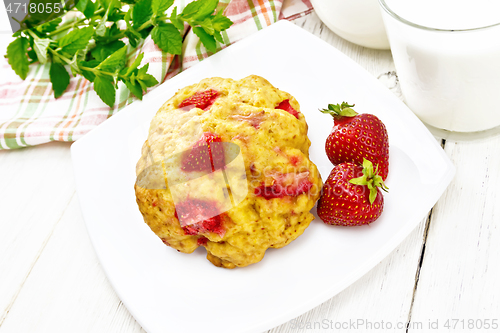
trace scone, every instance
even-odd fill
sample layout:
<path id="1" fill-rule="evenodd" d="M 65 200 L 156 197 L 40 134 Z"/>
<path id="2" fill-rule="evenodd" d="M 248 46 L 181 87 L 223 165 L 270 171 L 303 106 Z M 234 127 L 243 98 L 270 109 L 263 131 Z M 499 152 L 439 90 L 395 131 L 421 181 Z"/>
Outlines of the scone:
<path id="1" fill-rule="evenodd" d="M 308 153 L 310 142 L 307 136 L 307 125 L 298 103 L 293 96 L 274 87 L 264 78 L 253 75 L 240 80 L 209 78 L 180 90 L 162 106 L 152 120 L 147 140 L 144 144 L 141 157 L 137 164 L 137 179 L 135 190 L 138 206 L 148 226 L 167 245 L 181 252 L 190 253 L 200 246 L 206 247 L 208 260 L 217 266 L 227 268 L 242 267 L 261 261 L 267 248 L 281 248 L 301 235 L 314 218 L 310 212 L 319 197 L 322 184 L 318 169 L 309 159 Z"/>

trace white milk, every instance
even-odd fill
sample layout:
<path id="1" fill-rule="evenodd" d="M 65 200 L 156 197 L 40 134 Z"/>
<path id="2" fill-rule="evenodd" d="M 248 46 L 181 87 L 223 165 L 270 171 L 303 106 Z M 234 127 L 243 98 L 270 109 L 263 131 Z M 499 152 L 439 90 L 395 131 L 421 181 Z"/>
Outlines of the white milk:
<path id="1" fill-rule="evenodd" d="M 380 49 L 389 49 L 389 44 L 379 8 L 378 0 L 310 0 L 313 6 L 317 15 L 328 27 L 331 30 L 341 37 L 353 43 L 366 47 Z"/>
<path id="2" fill-rule="evenodd" d="M 434 127 L 459 132 L 471 132 L 484 130 L 500 126 L 500 26 L 478 29 L 483 27 L 500 23 L 500 0 L 385 0 L 387 7 L 400 17 L 415 24 L 437 29 L 455 30 L 464 29 L 476 29 L 467 31 L 438 31 L 419 28 L 401 22 L 383 10 L 383 15 L 403 95 L 408 106 L 421 120 Z"/>

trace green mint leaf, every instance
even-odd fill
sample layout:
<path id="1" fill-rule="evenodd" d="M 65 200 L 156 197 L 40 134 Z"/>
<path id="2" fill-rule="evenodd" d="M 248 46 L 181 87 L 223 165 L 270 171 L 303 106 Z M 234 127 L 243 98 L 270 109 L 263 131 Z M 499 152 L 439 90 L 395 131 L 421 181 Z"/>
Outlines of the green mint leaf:
<path id="1" fill-rule="evenodd" d="M 83 67 L 93 68 L 97 67 L 100 63 L 99 61 L 95 60 L 91 60 L 89 61 L 81 61 L 79 62 L 79 66 L 85 66 Z"/>
<path id="2" fill-rule="evenodd" d="M 120 71 L 123 67 L 125 67 L 127 59 L 126 57 L 127 51 L 127 47 L 126 45 L 121 48 L 113 53 L 97 66 L 97 69 L 99 69 L 105 72 L 110 72 L 112 73 Z"/>
<path id="3" fill-rule="evenodd" d="M 106 23 L 108 20 L 108 15 L 113 11 L 115 7 L 119 6 L 118 2 L 120 2 L 117 0 L 102 0 L 101 2 L 101 6 L 106 9 L 106 11 L 104 15 L 100 21 L 97 27 L 95 32 L 97 36 L 104 36 L 106 31 Z"/>
<path id="4" fill-rule="evenodd" d="M 124 73 L 123 74 L 124 76 L 128 76 L 136 69 L 137 69 L 141 62 L 144 56 L 144 53 L 140 53 L 136 58 L 132 64 L 128 67 L 123 70 Z"/>
<path id="5" fill-rule="evenodd" d="M 85 48 L 94 34 L 94 31 L 92 27 L 85 27 L 81 29 L 74 29 L 69 33 L 58 40 L 58 46 L 63 49 L 61 51 L 72 55 L 78 51 Z"/>
<path id="6" fill-rule="evenodd" d="M 81 12 L 83 13 L 85 17 L 90 19 L 94 14 L 95 8 L 95 4 L 90 0 L 79 0 L 75 7 Z"/>
<path id="7" fill-rule="evenodd" d="M 142 67 L 138 69 L 134 69 L 128 72 L 127 75 L 131 75 L 127 78 L 123 78 L 119 79 L 124 82 L 129 89 L 137 98 L 142 99 L 143 91 L 146 92 L 148 87 L 151 87 L 159 83 L 158 82 L 155 77 L 147 73 L 148 67 L 149 69 L 149 64 L 147 64 Z M 133 65 L 137 64 L 141 62 L 135 61 Z"/>
<path id="8" fill-rule="evenodd" d="M 152 10 L 154 15 L 158 16 L 162 16 L 165 11 L 173 5 L 174 1 L 175 0 L 152 0 Z"/>
<path id="9" fill-rule="evenodd" d="M 177 7 L 174 7 L 174 8 L 170 16 L 170 20 L 175 27 L 180 31 L 184 31 L 184 24 L 182 20 L 178 18 L 177 13 Z"/>
<path id="10" fill-rule="evenodd" d="M 121 33 L 121 30 L 119 28 L 117 23 L 115 22 L 108 28 L 106 28 L 106 32 L 105 35 L 109 37 L 113 37 Z"/>
<path id="11" fill-rule="evenodd" d="M 214 35 L 215 40 L 222 44 L 224 43 L 223 38 L 220 32 L 218 31 L 214 31 L 213 37 Z"/>
<path id="12" fill-rule="evenodd" d="M 143 82 L 140 80 L 136 79 L 138 84 L 140 85 L 142 90 L 147 91 L 147 85 Z"/>
<path id="13" fill-rule="evenodd" d="M 142 76 L 146 74 L 149 67 L 149 63 L 146 64 L 140 68 L 139 68 L 137 73 L 137 77 Z"/>
<path id="14" fill-rule="evenodd" d="M 102 37 L 105 35 L 106 31 L 106 23 L 108 19 L 108 9 L 96 27 L 95 32 L 96 35 Z"/>
<path id="15" fill-rule="evenodd" d="M 54 93 L 55 98 L 59 98 L 67 88 L 70 82 L 70 78 L 69 74 L 66 69 L 62 64 L 57 62 L 53 62 L 50 67 L 49 73 L 50 77 L 50 81 L 52 82 L 52 86 Z"/>
<path id="16" fill-rule="evenodd" d="M 194 19 L 201 20 L 205 18 L 213 13 L 217 7 L 219 0 L 199 0 L 196 2 L 201 2 L 200 6 L 196 13 L 193 17 Z"/>
<path id="17" fill-rule="evenodd" d="M 107 11 L 104 16 L 96 27 L 95 34 L 96 32 L 96 35 L 101 37 L 105 35 L 106 29 L 107 15 Z"/>
<path id="18" fill-rule="evenodd" d="M 143 91 L 142 88 L 139 83 L 135 82 L 127 81 L 123 81 L 132 94 L 140 100 L 142 100 L 143 95 Z"/>
<path id="19" fill-rule="evenodd" d="M 7 52 L 6 57 L 8 58 L 8 62 L 17 75 L 19 75 L 23 80 L 26 79 L 29 69 L 29 61 L 27 57 L 27 51 L 29 43 L 28 39 L 24 37 L 19 37 L 9 44 L 7 48 Z"/>
<path id="20" fill-rule="evenodd" d="M 105 35 L 106 29 L 106 25 L 105 25 L 107 20 L 107 16 L 105 13 L 105 15 L 97 26 L 95 31 L 96 35 L 101 37 Z"/>
<path id="21" fill-rule="evenodd" d="M 36 52 L 32 49 L 30 51 L 29 49 L 27 53 L 29 58 L 31 59 L 29 63 L 31 64 L 39 60 L 38 59 Z"/>
<path id="22" fill-rule="evenodd" d="M 215 38 L 207 33 L 203 28 L 199 27 L 195 27 L 194 26 L 193 31 L 200 39 L 200 40 L 207 49 L 213 53 L 217 51 Z"/>
<path id="23" fill-rule="evenodd" d="M 126 23 L 127 29 L 125 32 L 125 33 L 129 38 L 129 40 L 131 36 L 134 36 L 134 42 L 137 46 L 137 41 L 141 39 L 142 37 L 132 26 L 130 22 L 131 16 L 132 11 L 133 13 L 133 8 L 131 8 L 125 15 L 124 20 Z M 133 46 L 132 41 L 131 44 Z"/>
<path id="24" fill-rule="evenodd" d="M 157 84 L 158 84 L 158 82 L 155 77 L 149 74 L 147 74 L 147 71 L 149 67 L 149 63 L 138 69 L 136 80 L 137 79 L 145 91 L 149 87 L 151 87 Z"/>
<path id="25" fill-rule="evenodd" d="M 34 46 L 33 48 L 36 53 L 37 57 L 41 64 L 45 64 L 47 61 L 47 49 L 49 45 L 52 40 L 51 39 L 43 38 L 38 38 L 34 39 Z"/>
<path id="26" fill-rule="evenodd" d="M 48 33 L 54 31 L 62 21 L 62 18 L 60 17 L 57 18 L 51 21 L 45 23 L 36 27 L 35 29 L 40 33 L 45 34 L 43 33 Z"/>
<path id="27" fill-rule="evenodd" d="M 174 25 L 169 23 L 163 25 L 154 27 L 151 33 L 151 36 L 156 45 L 162 50 L 171 54 L 181 54 L 182 50 L 182 36 Z"/>
<path id="28" fill-rule="evenodd" d="M 125 36 L 128 38 L 130 45 L 134 48 L 136 48 L 138 44 L 138 40 L 136 36 L 130 31 L 129 32 L 128 30 L 124 32 Z"/>
<path id="29" fill-rule="evenodd" d="M 149 27 L 144 29 L 139 32 L 140 35 L 142 39 L 143 39 L 147 38 L 150 34 L 152 30 L 155 27 L 153 26 L 149 26 Z"/>
<path id="30" fill-rule="evenodd" d="M 95 48 L 91 50 L 91 54 L 97 61 L 101 62 L 116 51 L 122 48 L 125 44 L 122 40 L 118 40 L 105 44 L 98 44 Z"/>
<path id="31" fill-rule="evenodd" d="M 139 0 L 134 6 L 133 8 L 132 17 L 133 24 L 135 28 L 137 28 L 150 19 L 153 13 L 152 8 L 152 0 Z"/>
<path id="32" fill-rule="evenodd" d="M 182 13 L 179 14 L 179 18 L 185 21 L 187 21 L 193 18 L 199 10 L 202 4 L 202 0 L 200 0 L 189 3 L 183 10 Z"/>
<path id="33" fill-rule="evenodd" d="M 150 87 L 154 86 L 159 83 L 158 82 L 155 77 L 149 74 L 144 74 L 137 78 L 137 79 L 143 88 L 145 92 L 148 87 Z"/>
<path id="34" fill-rule="evenodd" d="M 212 22 L 213 21 L 209 18 L 207 18 L 201 22 L 200 25 L 209 35 L 213 35 L 214 33 L 214 28 Z"/>
<path id="35" fill-rule="evenodd" d="M 109 106 L 109 107 L 113 107 L 115 101 L 115 97 L 116 93 L 114 83 L 112 78 L 108 76 L 96 76 L 94 82 L 94 89 L 103 102 Z"/>
<path id="36" fill-rule="evenodd" d="M 117 22 L 124 19 L 125 13 L 118 9 L 116 9 L 109 15 L 108 16 L 108 21 Z"/>
<path id="37" fill-rule="evenodd" d="M 223 15 L 222 11 L 220 11 L 213 17 L 212 18 L 212 22 L 213 28 L 217 31 L 223 31 L 229 28 L 233 23 L 231 20 Z"/>
<path id="38" fill-rule="evenodd" d="M 207 17 L 213 13 L 216 8 L 218 4 L 219 0 L 198 0 L 193 2 L 192 2 L 187 5 L 179 16 L 183 20 L 191 23 L 196 20 L 203 21 Z"/>
<path id="39" fill-rule="evenodd" d="M 113 6 L 113 1 L 111 0 L 97 0 L 101 7 L 103 8 L 107 8 L 111 6 L 112 4 Z"/>

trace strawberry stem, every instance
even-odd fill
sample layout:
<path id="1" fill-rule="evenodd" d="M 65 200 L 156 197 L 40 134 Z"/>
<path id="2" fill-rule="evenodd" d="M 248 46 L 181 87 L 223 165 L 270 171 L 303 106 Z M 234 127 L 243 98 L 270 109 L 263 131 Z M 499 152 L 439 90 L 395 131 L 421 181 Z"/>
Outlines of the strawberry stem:
<path id="1" fill-rule="evenodd" d="M 328 114 L 337 119 L 337 118 L 346 117 L 353 117 L 357 115 L 358 113 L 354 110 L 352 108 L 355 104 L 351 105 L 346 102 L 342 102 L 341 104 L 328 104 L 328 108 L 326 109 L 319 109 L 320 112 Z"/>
<path id="2" fill-rule="evenodd" d="M 376 198 L 377 194 L 377 187 L 379 187 L 386 192 L 388 192 L 388 187 L 384 183 L 382 177 L 378 173 L 378 164 L 374 171 L 372 162 L 364 158 L 363 161 L 363 176 L 349 180 L 350 183 L 357 185 L 362 185 L 367 186 L 370 191 L 369 198 L 370 204 L 373 204 Z"/>

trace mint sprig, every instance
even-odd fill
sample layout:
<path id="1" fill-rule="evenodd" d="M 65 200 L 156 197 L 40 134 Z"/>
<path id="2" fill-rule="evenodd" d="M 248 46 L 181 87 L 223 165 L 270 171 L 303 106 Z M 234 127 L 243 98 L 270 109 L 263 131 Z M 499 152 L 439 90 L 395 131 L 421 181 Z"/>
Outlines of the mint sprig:
<path id="1" fill-rule="evenodd" d="M 117 83 L 122 81 L 133 95 L 141 99 L 148 88 L 158 84 L 157 80 L 147 72 L 149 64 L 139 67 L 144 55 L 140 53 L 127 67 L 128 54 L 132 53 L 142 40 L 150 35 L 157 46 L 164 51 L 174 55 L 181 54 L 185 23 L 190 26 L 209 52 L 217 52 L 217 43 L 223 43 L 221 32 L 229 28 L 234 23 L 217 10 L 219 0 L 199 0 L 189 3 L 180 14 L 177 7 L 171 8 L 175 0 L 79 0 L 70 12 L 81 12 L 80 17 L 63 19 L 59 17 L 40 25 L 37 21 L 30 22 L 29 18 L 23 22 L 28 28 L 14 34 L 15 40 L 8 46 L 6 57 L 13 70 L 24 80 L 29 72 L 29 64 L 38 61 L 43 64 L 50 63 L 49 73 L 55 97 L 60 97 L 69 86 L 70 72 L 74 75 L 81 75 L 94 84 L 94 89 L 98 95 L 108 106 L 113 107 L 115 102 Z"/>

